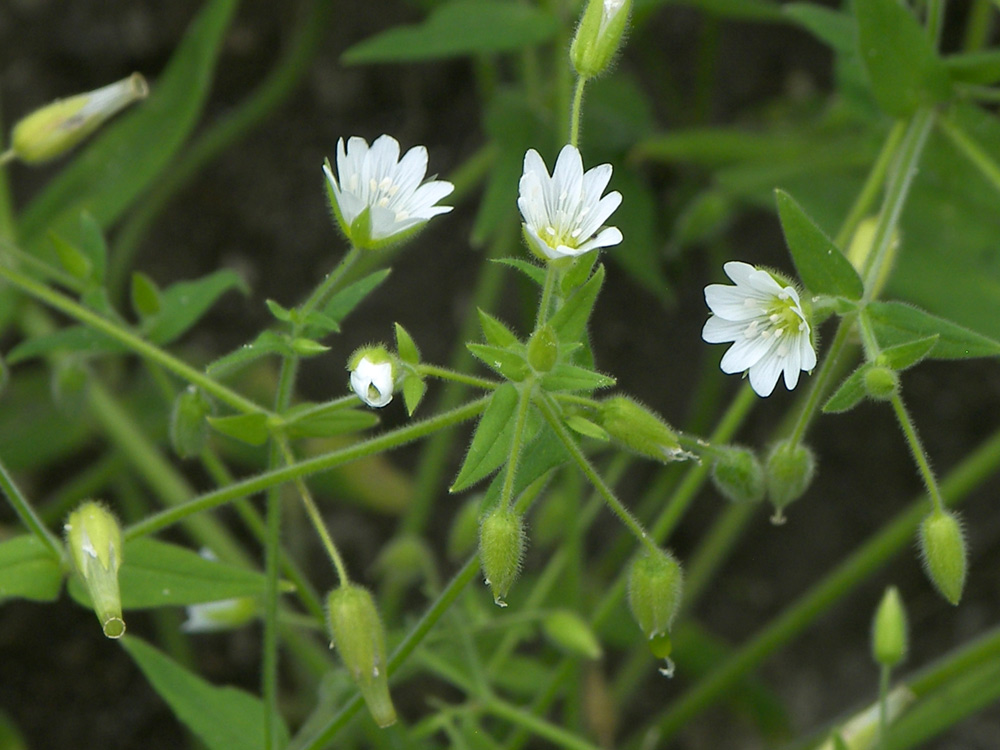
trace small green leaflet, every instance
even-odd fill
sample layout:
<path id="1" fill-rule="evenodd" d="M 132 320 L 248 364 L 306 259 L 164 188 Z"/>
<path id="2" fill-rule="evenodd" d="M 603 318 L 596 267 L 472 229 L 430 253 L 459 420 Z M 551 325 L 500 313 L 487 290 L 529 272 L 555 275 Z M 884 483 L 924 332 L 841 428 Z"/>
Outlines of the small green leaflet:
<path id="1" fill-rule="evenodd" d="M 208 417 L 207 421 L 217 431 L 222 434 L 253 446 L 260 446 L 266 443 L 270 434 L 267 416 L 263 412 L 220 417 Z"/>
<path id="2" fill-rule="evenodd" d="M 523 346 L 519 345 L 509 348 L 471 343 L 467 343 L 467 348 L 475 357 L 507 379 L 517 382 L 524 380 L 530 372 L 530 368 L 524 357 Z"/>
<path id="3" fill-rule="evenodd" d="M 0 543 L 0 603 L 9 598 L 23 598 L 36 601 L 51 601 L 56 599 L 61 588 L 63 575 L 59 559 L 34 536 L 25 534 Z"/>
<path id="4" fill-rule="evenodd" d="M 912 343 L 935 335 L 939 338 L 928 355 L 932 359 L 957 359 L 1000 356 L 1000 342 L 974 332 L 955 323 L 938 317 L 916 307 L 900 302 L 871 302 L 863 312 L 871 321 L 878 343 L 885 349 L 901 344 Z"/>
<path id="5" fill-rule="evenodd" d="M 874 366 L 870 363 L 866 363 L 857 369 L 843 381 L 836 391 L 826 402 L 822 408 L 823 413 L 840 413 L 850 410 L 860 403 L 867 395 L 864 384 L 865 374 Z"/>
<path id="6" fill-rule="evenodd" d="M 482 310 L 478 309 L 479 322 L 485 338 L 488 344 L 498 347 L 505 348 L 510 347 L 519 343 L 517 336 L 505 325 L 501 321 Z"/>
<path id="7" fill-rule="evenodd" d="M 590 279 L 573 294 L 548 322 L 556 332 L 560 342 L 567 343 L 578 343 L 585 335 L 588 322 L 605 276 L 604 265 L 599 265 Z"/>
<path id="8" fill-rule="evenodd" d="M 245 294 L 249 294 L 249 289 L 241 277 L 230 269 L 222 269 L 199 279 L 175 283 L 162 292 L 160 300 L 160 313 L 153 318 L 146 334 L 150 341 L 159 345 L 168 344 L 180 337 L 204 315 L 227 290 L 237 289 Z"/>
<path id="9" fill-rule="evenodd" d="M 548 391 L 590 391 L 615 385 L 615 379 L 589 369 L 565 363 L 560 363 L 542 377 L 541 382 L 542 387 Z"/>
<path id="10" fill-rule="evenodd" d="M 28 339 L 14 347 L 5 358 L 9 364 L 14 364 L 48 354 L 55 351 L 76 352 L 83 351 L 90 355 L 128 352 L 127 347 L 103 333 L 81 325 L 77 325 L 60 329 L 50 334 Z"/>

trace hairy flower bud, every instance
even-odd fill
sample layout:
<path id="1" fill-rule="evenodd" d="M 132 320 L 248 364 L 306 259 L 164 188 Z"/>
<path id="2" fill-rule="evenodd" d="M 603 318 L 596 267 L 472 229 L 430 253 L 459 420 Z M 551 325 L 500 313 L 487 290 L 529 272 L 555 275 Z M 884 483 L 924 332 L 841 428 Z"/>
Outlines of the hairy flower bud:
<path id="1" fill-rule="evenodd" d="M 872 641 L 873 656 L 876 662 L 887 667 L 893 667 L 900 663 L 905 657 L 908 645 L 907 620 L 905 610 L 897 588 L 891 585 L 886 591 L 879 605 L 873 622 Z"/>
<path id="2" fill-rule="evenodd" d="M 898 374 L 890 368 L 882 366 L 868 367 L 864 374 L 863 383 L 866 394 L 871 398 L 877 400 L 888 400 L 898 393 L 900 384 Z"/>
<path id="3" fill-rule="evenodd" d="M 90 596 L 92 604 L 106 636 L 113 639 L 120 638 L 125 632 L 118 581 L 118 571 L 123 559 L 123 545 L 121 529 L 117 519 L 105 506 L 95 501 L 86 501 L 70 514 L 64 527 L 67 547 L 75 570 L 81 577 Z"/>
<path id="4" fill-rule="evenodd" d="M 590 0 L 583 14 L 570 48 L 570 59 L 578 74 L 584 78 L 589 78 L 599 75 L 607 69 L 620 45 L 627 22 L 632 0 Z"/>
<path id="5" fill-rule="evenodd" d="M 633 615 L 642 630 L 650 640 L 668 633 L 672 622 L 681 604 L 683 584 L 683 574 L 680 564 L 672 554 L 662 550 L 643 552 L 632 561 L 628 576 L 628 602 Z"/>
<path id="6" fill-rule="evenodd" d="M 350 372 L 350 385 L 360 399 L 369 406 L 379 409 L 391 402 L 396 383 L 396 363 L 384 346 L 367 346 L 355 351 L 349 359 L 347 368 Z"/>
<path id="7" fill-rule="evenodd" d="M 786 439 L 774 445 L 767 459 L 766 466 L 767 487 L 769 499 L 776 510 L 771 523 L 780 524 L 784 522 L 783 510 L 792 502 L 802 496 L 808 488 L 815 474 L 815 458 L 811 450 L 801 443 L 793 444 Z"/>
<path id="8" fill-rule="evenodd" d="M 510 509 L 494 508 L 485 515 L 480 523 L 479 548 L 481 566 L 485 581 L 491 588 L 497 606 L 505 607 L 507 594 L 520 571 L 526 540 L 523 518 Z"/>
<path id="9" fill-rule="evenodd" d="M 23 162 L 32 164 L 50 160 L 68 151 L 95 131 L 109 118 L 130 104 L 148 96 L 148 86 L 142 75 L 135 73 L 130 77 L 91 92 L 56 101 L 28 115 L 15 125 L 11 134 L 11 151 Z"/>
<path id="10" fill-rule="evenodd" d="M 953 605 L 958 605 L 963 590 L 966 574 L 966 546 L 963 531 L 957 517 L 953 513 L 936 510 L 925 518 L 920 527 L 920 548 L 927 574 L 941 594 Z"/>
<path id="11" fill-rule="evenodd" d="M 344 663 L 360 690 L 370 713 L 378 726 L 387 727 L 395 723 L 397 718 L 388 688 L 387 661 L 384 629 L 374 602 L 368 589 L 348 583 L 330 592 L 327 598 L 327 624 L 332 641 L 330 645 L 338 650 Z"/>
<path id="12" fill-rule="evenodd" d="M 715 486 L 724 497 L 733 502 L 739 503 L 758 502 L 763 498 L 766 490 L 766 482 L 764 470 L 755 452 L 747 448 L 735 446 L 724 446 L 718 451 L 711 470 L 711 478 Z"/>
<path id="13" fill-rule="evenodd" d="M 212 413 L 212 404 L 202 391 L 191 386 L 179 393 L 174 402 L 170 417 L 169 434 L 172 447 L 178 456 L 185 459 L 198 456 L 204 447 L 208 434 L 208 426 L 207 417 Z"/>
<path id="14" fill-rule="evenodd" d="M 558 356 L 558 340 L 554 329 L 549 325 L 545 325 L 534 333 L 529 340 L 527 346 L 527 361 L 536 373 L 545 373 L 550 371 L 556 363 Z"/>
<path id="15" fill-rule="evenodd" d="M 600 642 L 588 623 L 572 610 L 559 609 L 545 616 L 542 622 L 542 629 L 546 637 L 559 648 L 571 654 L 579 655 L 592 660 L 600 658 L 603 652 Z"/>
<path id="16" fill-rule="evenodd" d="M 681 448 L 676 432 L 654 413 L 638 403 L 624 396 L 616 396 L 608 399 L 601 403 L 599 416 L 600 424 L 612 438 L 634 452 L 665 463 L 691 457 Z"/>

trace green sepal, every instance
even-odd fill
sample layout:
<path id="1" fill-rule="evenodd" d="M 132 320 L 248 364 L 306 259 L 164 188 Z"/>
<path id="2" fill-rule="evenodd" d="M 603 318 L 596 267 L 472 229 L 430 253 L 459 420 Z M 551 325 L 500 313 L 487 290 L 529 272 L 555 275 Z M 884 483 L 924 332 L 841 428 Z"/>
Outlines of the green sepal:
<path id="1" fill-rule="evenodd" d="M 425 381 L 413 373 L 409 373 L 404 380 L 402 389 L 404 400 L 408 415 L 412 416 L 426 392 L 427 388 Z"/>
<path id="2" fill-rule="evenodd" d="M 566 426 L 581 435 L 606 442 L 611 440 L 609 433 L 604 428 L 590 420 L 578 414 L 569 416 L 565 420 Z"/>
<path id="3" fill-rule="evenodd" d="M 577 343 L 584 337 L 587 325 L 605 276 L 604 266 L 600 264 L 589 280 L 575 292 L 551 318 L 549 323 L 555 331 L 560 342 Z"/>
<path id="4" fill-rule="evenodd" d="M 467 348 L 475 357 L 507 379 L 514 382 L 521 382 L 530 374 L 531 370 L 521 351 L 495 346 L 472 343 L 466 343 Z M 518 349 L 524 349 L 518 345 Z"/>
<path id="5" fill-rule="evenodd" d="M 567 297 L 588 280 L 599 256 L 597 252 L 589 252 L 573 258 L 568 268 L 562 274 L 560 284 L 562 296 Z"/>
<path id="6" fill-rule="evenodd" d="M 268 417 L 261 413 L 253 413 L 221 417 L 208 417 L 207 421 L 215 430 L 224 435 L 253 446 L 260 446 L 266 443 L 270 435 Z"/>
<path id="7" fill-rule="evenodd" d="M 917 364 L 929 356 L 937 344 L 940 337 L 937 333 L 925 338 L 887 348 L 881 351 L 876 360 L 877 363 L 898 371 L 907 369 Z"/>
<path id="8" fill-rule="evenodd" d="M 293 311 L 286 308 L 276 301 L 272 299 L 266 299 L 265 303 L 274 318 L 281 322 L 290 323 L 293 321 Z"/>
<path id="9" fill-rule="evenodd" d="M 543 389 L 550 391 L 592 391 L 596 389 L 610 387 L 616 384 L 616 380 L 612 377 L 578 366 L 565 363 L 560 363 L 542 377 L 540 382 Z"/>
<path id="10" fill-rule="evenodd" d="M 546 273 L 544 269 L 535 264 L 519 258 L 499 258 L 492 261 L 498 263 L 514 268 L 520 271 L 540 286 L 544 286 Z"/>
<path id="11" fill-rule="evenodd" d="M 75 278 L 85 282 L 91 279 L 93 272 L 93 265 L 90 259 L 76 247 L 54 233 L 50 233 L 49 238 L 56 251 L 58 259 L 65 271 Z"/>
<path id="12" fill-rule="evenodd" d="M 519 340 L 515 334 L 509 328 L 496 318 L 487 313 L 481 309 L 478 309 L 479 322 L 485 339 L 488 344 L 499 347 L 506 348 L 519 344 Z"/>
<path id="13" fill-rule="evenodd" d="M 157 285 L 150 276 L 138 271 L 132 273 L 130 288 L 130 295 L 132 307 L 136 314 L 143 320 L 154 317 L 159 314 L 162 308 L 162 295 Z"/>
<path id="14" fill-rule="evenodd" d="M 905 343 L 911 343 L 937 335 L 937 342 L 926 356 L 932 359 L 958 359 L 1000 356 L 1000 342 L 905 303 L 891 301 L 870 303 L 863 312 L 871 321 L 879 344 L 885 348 Z"/>
<path id="15" fill-rule="evenodd" d="M 420 362 L 420 355 L 419 350 L 409 333 L 397 322 L 395 324 L 395 334 L 397 346 L 397 352 L 402 362 L 412 365 L 418 365 Z"/>

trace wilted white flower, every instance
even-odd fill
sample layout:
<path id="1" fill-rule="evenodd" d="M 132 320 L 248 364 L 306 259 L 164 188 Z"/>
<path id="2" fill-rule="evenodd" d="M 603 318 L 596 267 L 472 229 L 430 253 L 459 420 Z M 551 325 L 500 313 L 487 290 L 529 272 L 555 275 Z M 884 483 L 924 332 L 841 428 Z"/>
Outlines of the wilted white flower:
<path id="1" fill-rule="evenodd" d="M 187 618 L 181 627 L 181 631 L 192 633 L 220 631 L 240 627 L 253 619 L 256 614 L 256 603 L 252 597 L 240 597 L 191 605 L 186 608 Z"/>
<path id="2" fill-rule="evenodd" d="M 771 394 L 783 371 L 785 385 L 790 390 L 796 387 L 801 370 L 810 371 L 815 367 L 817 361 L 811 338 L 810 325 L 796 289 L 780 282 L 768 272 L 742 262 L 727 262 L 723 270 L 736 286 L 712 284 L 705 288 L 706 301 L 713 314 L 704 325 L 702 336 L 707 343 L 734 343 L 721 360 L 721 369 L 728 374 L 749 371 L 750 384 L 758 395 L 765 397 Z"/>
<path id="3" fill-rule="evenodd" d="M 352 358 L 349 366 L 351 370 L 350 379 L 351 386 L 359 398 L 369 406 L 379 408 L 386 406 L 392 400 L 395 381 L 394 364 L 384 349 L 376 348 L 357 351 Z"/>
<path id="4" fill-rule="evenodd" d="M 565 257 L 575 257 L 595 249 L 619 244 L 624 237 L 617 227 L 601 227 L 622 202 L 622 195 L 615 190 L 601 197 L 612 176 L 611 164 L 598 165 L 584 173 L 581 155 L 575 146 L 567 145 L 561 150 L 551 177 L 540 155 L 532 148 L 525 155 L 523 173 L 520 179 L 518 205 L 524 220 L 524 234 L 531 250 L 541 258 L 554 260 Z"/>
<path id="5" fill-rule="evenodd" d="M 341 137 L 337 147 L 337 180 L 328 161 L 324 164 L 324 171 L 329 182 L 331 203 L 342 229 L 355 246 L 367 249 L 375 249 L 404 239 L 415 232 L 434 216 L 451 211 L 453 207 L 434 205 L 453 191 L 453 183 L 435 180 L 421 184 L 426 174 L 428 158 L 425 146 L 412 147 L 400 160 L 400 144 L 390 135 L 382 135 L 369 146 L 366 140 L 356 136 L 349 139 L 346 145 Z"/>

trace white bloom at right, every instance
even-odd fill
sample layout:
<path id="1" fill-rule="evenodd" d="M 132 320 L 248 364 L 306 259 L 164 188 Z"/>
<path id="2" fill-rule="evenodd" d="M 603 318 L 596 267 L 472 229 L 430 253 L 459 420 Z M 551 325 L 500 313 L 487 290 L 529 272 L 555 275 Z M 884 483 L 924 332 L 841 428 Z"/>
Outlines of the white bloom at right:
<path id="1" fill-rule="evenodd" d="M 391 402 L 395 385 L 394 365 L 388 353 L 383 348 L 361 349 L 353 355 L 349 364 L 350 374 L 350 384 L 356 395 L 370 407 L 382 408 Z"/>
<path id="2" fill-rule="evenodd" d="M 729 374 L 749 371 L 750 385 L 760 397 L 770 396 L 782 372 L 786 386 L 790 391 L 797 385 L 800 371 L 810 371 L 815 367 L 817 360 L 811 337 L 810 325 L 795 288 L 781 283 L 768 272 L 742 262 L 729 262 L 724 265 L 724 272 L 736 285 L 711 284 L 705 288 L 705 299 L 713 314 L 703 326 L 702 337 L 708 343 L 734 343 L 721 360 L 721 369 Z"/>
<path id="3" fill-rule="evenodd" d="M 356 136 L 349 139 L 346 146 L 342 137 L 337 144 L 337 177 L 327 160 L 324 170 L 329 184 L 331 203 L 341 228 L 355 246 L 366 249 L 376 249 L 406 238 L 415 232 L 434 216 L 451 211 L 451 206 L 435 205 L 455 189 L 451 182 L 436 180 L 423 182 L 427 170 L 428 156 L 425 146 L 412 147 L 400 160 L 400 146 L 396 138 L 383 134 L 369 146 L 366 140 Z"/>
<path id="4" fill-rule="evenodd" d="M 524 219 L 524 233 L 530 249 L 540 258 L 554 260 L 565 257 L 575 257 L 599 248 L 618 244 L 624 239 L 619 228 L 602 226 L 621 203 L 623 197 L 615 190 L 601 197 L 612 176 L 612 165 L 603 164 L 584 172 L 580 152 L 573 145 L 567 145 L 561 150 L 551 177 L 540 155 L 532 148 L 525 155 L 523 173 L 519 183 L 518 207 Z"/>

